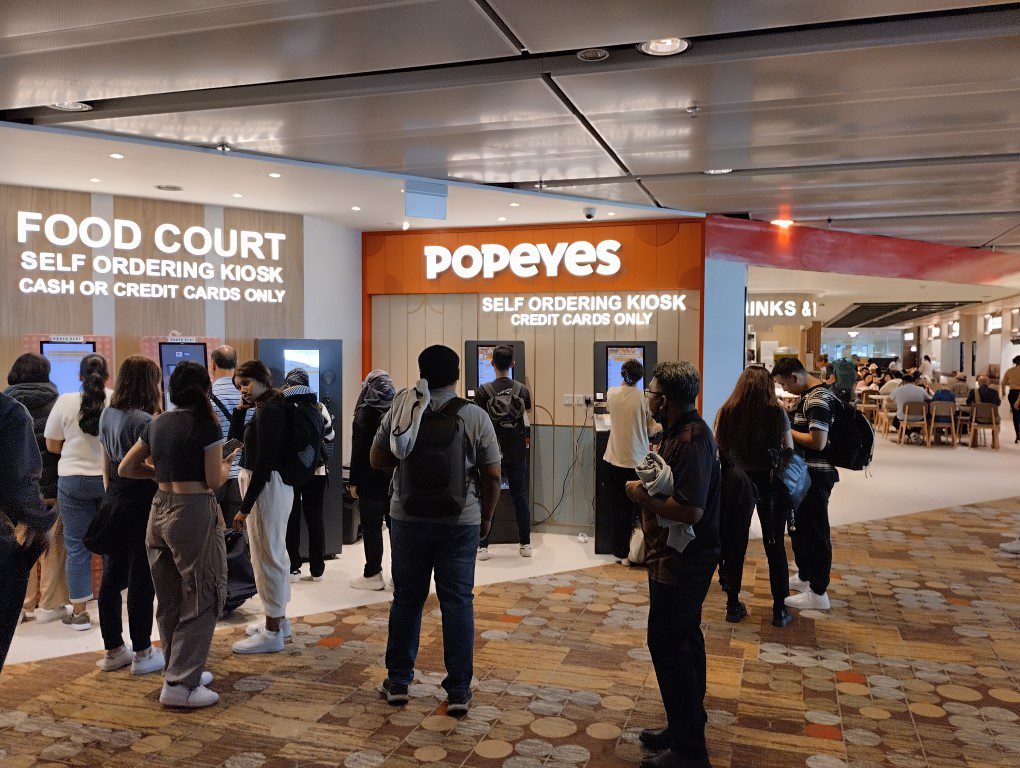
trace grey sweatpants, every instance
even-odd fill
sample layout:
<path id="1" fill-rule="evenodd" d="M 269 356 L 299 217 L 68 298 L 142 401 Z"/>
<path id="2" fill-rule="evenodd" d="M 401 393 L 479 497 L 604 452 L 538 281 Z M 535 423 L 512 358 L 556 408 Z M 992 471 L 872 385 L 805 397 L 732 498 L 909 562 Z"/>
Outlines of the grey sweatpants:
<path id="1" fill-rule="evenodd" d="M 223 608 L 226 595 L 226 557 L 222 518 L 214 493 L 185 494 L 157 491 L 153 501 L 146 534 L 148 557 L 157 599 L 156 619 L 166 663 L 165 681 L 171 685 L 182 684 L 192 689 L 199 687 L 201 675 L 205 668 L 217 619 Z"/>

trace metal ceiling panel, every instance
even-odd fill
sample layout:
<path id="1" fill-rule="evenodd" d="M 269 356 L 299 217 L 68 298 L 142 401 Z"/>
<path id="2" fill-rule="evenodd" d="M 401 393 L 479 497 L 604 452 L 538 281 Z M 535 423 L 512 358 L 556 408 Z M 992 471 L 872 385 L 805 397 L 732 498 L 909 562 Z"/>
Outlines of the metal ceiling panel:
<path id="1" fill-rule="evenodd" d="M 727 0 L 615 0 L 598 3 L 598 8 L 593 10 L 590 0 L 489 0 L 490 4 L 532 53 L 634 43 L 664 37 L 694 37 L 783 27 L 937 11 L 975 6 L 1006 4 L 1007 0 L 977 3 L 972 0 L 839 0 Z"/>
<path id="2" fill-rule="evenodd" d="M 647 205 L 652 204 L 652 200 L 643 192 L 638 184 L 633 182 L 620 182 L 603 184 L 574 186 L 563 188 L 552 188 L 547 191 L 551 193 L 605 200 L 611 202 L 631 203 L 641 205 Z M 604 211 L 600 209 L 600 219 L 603 212 L 611 210 L 611 206 L 607 206 Z M 616 215 L 626 215 L 620 211 L 617 211 Z"/>
<path id="3" fill-rule="evenodd" d="M 824 52 L 718 64 L 697 64 L 639 72 L 623 71 L 556 78 L 559 85 L 635 174 L 695 172 L 711 168 L 758 168 L 913 157 L 999 153 L 1020 147 L 1020 82 L 1006 62 L 1015 59 L 1020 37 Z M 691 104 L 700 107 L 697 119 L 686 111 Z"/>
<path id="4" fill-rule="evenodd" d="M 540 80 L 346 99 L 91 121 L 79 127 L 194 143 L 215 144 L 226 140 L 233 148 L 308 160 L 424 175 L 494 183 L 540 179 L 619 175 L 620 169 Z"/>
<path id="5" fill-rule="evenodd" d="M 366 0 L 193 0 L 148 2 L 134 1 L 71 3 L 54 0 L 6 0 L 0 25 L 0 110 L 71 100 L 89 101 L 97 99 L 422 66 L 513 55 L 519 52 L 472 0 L 411 0 L 383 3 Z"/>

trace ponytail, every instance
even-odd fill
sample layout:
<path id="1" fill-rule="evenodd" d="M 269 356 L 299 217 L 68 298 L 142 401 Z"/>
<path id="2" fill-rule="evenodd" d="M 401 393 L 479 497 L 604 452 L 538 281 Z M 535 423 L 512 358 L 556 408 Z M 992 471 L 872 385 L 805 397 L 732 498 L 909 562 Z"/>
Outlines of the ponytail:
<path id="1" fill-rule="evenodd" d="M 106 395 L 105 384 L 109 377 L 108 367 L 105 358 L 101 354 L 92 353 L 84 357 L 80 364 L 81 391 L 82 397 L 78 420 L 79 426 L 84 433 L 98 437 L 100 416 L 106 404 Z"/>

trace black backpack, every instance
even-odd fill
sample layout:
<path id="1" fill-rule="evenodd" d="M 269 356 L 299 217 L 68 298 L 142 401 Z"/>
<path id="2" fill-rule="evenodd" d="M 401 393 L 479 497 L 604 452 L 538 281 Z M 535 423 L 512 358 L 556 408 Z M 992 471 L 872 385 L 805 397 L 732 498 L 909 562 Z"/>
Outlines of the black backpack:
<path id="1" fill-rule="evenodd" d="M 325 423 L 314 394 L 310 399 L 302 394 L 294 397 L 284 397 L 282 402 L 288 416 L 288 426 L 281 477 L 286 484 L 296 488 L 303 487 L 314 475 L 316 469 L 325 463 L 324 449 Z"/>
<path id="2" fill-rule="evenodd" d="M 480 390 L 487 395 L 486 410 L 498 435 L 502 434 L 509 436 L 519 432 L 523 426 L 524 415 L 526 410 L 526 405 L 523 395 L 523 386 L 517 381 L 511 381 L 511 387 L 497 393 L 494 385 L 490 382 L 483 385 Z"/>
<path id="3" fill-rule="evenodd" d="M 857 471 L 866 469 L 873 459 L 875 438 L 873 427 L 862 412 L 833 397 L 832 416 L 826 452 L 829 462 L 836 467 Z"/>
<path id="4" fill-rule="evenodd" d="M 466 465 L 466 430 L 459 413 L 470 402 L 455 396 L 440 409 L 426 408 L 422 416 L 412 452 L 400 463 L 398 497 L 404 512 L 410 516 L 426 518 L 445 518 L 460 515 L 467 502 L 469 475 Z"/>

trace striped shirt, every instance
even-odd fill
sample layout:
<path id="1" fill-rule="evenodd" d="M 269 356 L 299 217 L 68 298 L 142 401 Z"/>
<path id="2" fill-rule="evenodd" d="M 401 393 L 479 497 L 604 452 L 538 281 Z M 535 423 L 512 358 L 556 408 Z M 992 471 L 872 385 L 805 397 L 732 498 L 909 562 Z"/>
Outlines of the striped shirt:
<path id="1" fill-rule="evenodd" d="M 230 413 L 239 405 L 241 396 L 230 377 L 222 377 L 212 382 L 212 393 Z M 213 403 L 213 410 L 219 420 L 224 440 L 228 439 L 228 434 L 230 427 L 230 420 L 229 415 L 225 415 L 214 400 Z M 239 453 L 234 461 L 227 479 L 235 479 L 239 476 L 241 457 Z M 245 424 L 250 421 L 255 411 L 253 407 L 246 412 Z"/>
<path id="2" fill-rule="evenodd" d="M 835 396 L 826 385 L 818 385 L 808 390 L 798 399 L 791 413 L 791 427 L 794 432 L 809 433 L 812 428 L 828 434 L 832 420 Z M 828 461 L 826 450 L 820 451 L 797 445 L 797 450 L 807 463 L 809 470 L 819 472 L 836 473 L 835 467 Z"/>

